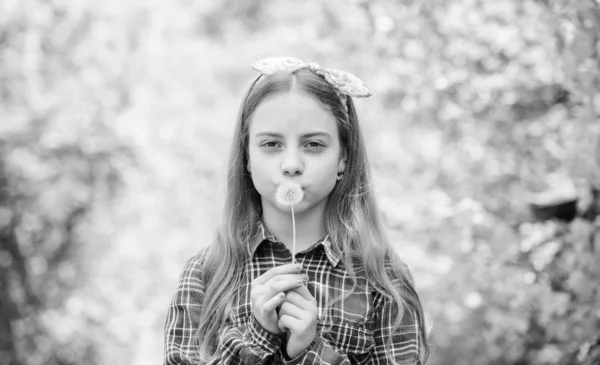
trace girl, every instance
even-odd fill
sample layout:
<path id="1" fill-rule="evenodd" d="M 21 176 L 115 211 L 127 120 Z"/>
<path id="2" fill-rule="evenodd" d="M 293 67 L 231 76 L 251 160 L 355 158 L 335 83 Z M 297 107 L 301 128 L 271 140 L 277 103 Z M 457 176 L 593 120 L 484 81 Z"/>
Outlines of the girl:
<path id="1" fill-rule="evenodd" d="M 260 74 L 250 87 L 241 105 L 230 158 L 224 218 L 214 242 L 187 261 L 168 312 L 165 328 L 165 364 L 425 364 L 429 349 L 424 329 L 423 310 L 408 269 L 398 257 L 383 232 L 372 190 L 366 153 L 352 97 L 367 97 L 371 93 L 358 78 L 346 72 L 326 69 L 291 58 L 270 58 L 252 65 Z M 294 208 L 295 220 L 296 264 L 292 264 L 292 224 L 290 208 L 275 199 L 277 187 L 290 181 L 302 187 L 303 199 Z"/>

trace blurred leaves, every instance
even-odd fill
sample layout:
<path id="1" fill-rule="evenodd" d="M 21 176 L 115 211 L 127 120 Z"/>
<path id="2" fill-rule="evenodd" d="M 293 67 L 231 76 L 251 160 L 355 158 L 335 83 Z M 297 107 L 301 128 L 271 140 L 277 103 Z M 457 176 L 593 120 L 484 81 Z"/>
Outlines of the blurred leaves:
<path id="1" fill-rule="evenodd" d="M 8 364 L 32 363 L 61 364 L 96 361 L 96 345 L 91 336 L 81 336 L 82 331 L 92 329 L 87 312 L 74 312 L 64 305 L 67 298 L 86 284 L 91 247 L 96 240 L 93 225 L 93 215 L 107 210 L 107 205 L 116 195 L 122 183 L 119 167 L 131 165 L 133 155 L 108 126 L 106 120 L 126 106 L 129 85 L 122 82 L 122 65 L 115 65 L 111 54 L 104 54 L 99 42 L 95 38 L 101 26 L 96 13 L 89 9 L 61 4 L 40 2 L 19 4 L 4 2 L 2 12 L 4 20 L 0 29 L 2 69 L 2 119 L 0 140 L 0 207 L 2 213 L 1 238 L 2 306 L 2 324 L 0 328 L 0 362 Z"/>

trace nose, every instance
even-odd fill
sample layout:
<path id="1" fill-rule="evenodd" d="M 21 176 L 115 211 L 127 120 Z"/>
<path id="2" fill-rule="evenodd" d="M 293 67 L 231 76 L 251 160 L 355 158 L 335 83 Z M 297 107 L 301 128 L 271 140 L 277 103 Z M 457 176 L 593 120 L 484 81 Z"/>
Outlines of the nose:
<path id="1" fill-rule="evenodd" d="M 281 166 L 282 173 L 286 176 L 293 177 L 297 175 L 301 175 L 304 167 L 301 157 L 297 151 L 293 149 L 290 149 L 284 154 Z"/>

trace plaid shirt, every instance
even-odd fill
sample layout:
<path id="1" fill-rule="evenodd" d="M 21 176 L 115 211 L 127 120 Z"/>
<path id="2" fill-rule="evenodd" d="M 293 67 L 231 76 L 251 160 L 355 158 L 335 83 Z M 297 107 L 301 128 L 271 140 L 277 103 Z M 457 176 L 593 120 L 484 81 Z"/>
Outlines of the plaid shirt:
<path id="1" fill-rule="evenodd" d="M 246 266 L 247 282 L 242 285 L 230 312 L 225 326 L 219 331 L 218 364 L 391 364 L 393 359 L 400 364 L 419 364 L 419 327 L 414 318 L 414 313 L 406 310 L 399 328 L 392 334 L 393 310 L 391 301 L 375 289 L 371 283 L 357 272 L 356 287 L 366 289 L 354 293 L 335 305 L 330 311 L 325 311 L 325 304 L 331 299 L 348 293 L 352 286 L 341 258 L 339 248 L 331 242 L 328 236 L 296 255 L 297 262 L 302 264 L 310 280 L 305 284 L 318 303 L 319 319 L 315 340 L 299 355 L 290 361 L 285 354 L 285 335 L 273 335 L 262 328 L 252 314 L 250 300 L 250 286 L 252 281 L 273 267 L 291 263 L 292 255 L 285 245 L 267 233 L 265 227 L 260 223 L 257 234 L 246 243 L 250 258 Z M 204 283 L 200 280 L 205 249 L 189 259 L 185 265 L 168 311 L 165 327 L 165 365 L 199 364 L 198 343 L 194 336 L 197 329 L 204 291 Z M 383 345 L 390 337 L 392 341 L 391 347 Z"/>

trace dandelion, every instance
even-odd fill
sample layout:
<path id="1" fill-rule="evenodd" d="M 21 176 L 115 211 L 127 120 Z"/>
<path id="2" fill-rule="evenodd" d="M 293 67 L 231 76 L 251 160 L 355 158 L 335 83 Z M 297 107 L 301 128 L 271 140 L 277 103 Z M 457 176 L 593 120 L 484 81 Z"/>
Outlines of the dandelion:
<path id="1" fill-rule="evenodd" d="M 276 193 L 276 199 L 280 204 L 285 205 L 289 205 L 291 209 L 292 217 L 293 243 L 292 258 L 292 262 L 295 263 L 296 243 L 295 223 L 294 210 L 294 205 L 299 204 L 302 200 L 304 196 L 302 189 L 299 185 L 292 182 L 286 182 L 278 187 Z"/>
<path id="2" fill-rule="evenodd" d="M 286 182 L 278 187 L 276 194 L 276 199 L 280 204 L 293 206 L 301 202 L 303 198 L 303 193 L 302 189 L 299 185 L 292 182 Z"/>

